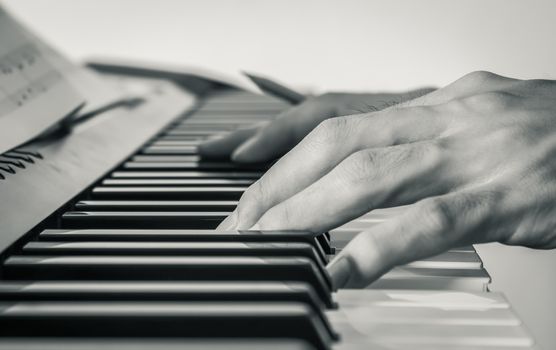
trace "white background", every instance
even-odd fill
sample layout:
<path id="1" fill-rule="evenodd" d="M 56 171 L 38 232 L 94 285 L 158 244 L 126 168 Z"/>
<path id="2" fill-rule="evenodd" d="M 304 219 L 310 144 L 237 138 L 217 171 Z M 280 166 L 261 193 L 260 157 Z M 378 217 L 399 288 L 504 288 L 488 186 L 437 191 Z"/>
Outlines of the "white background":
<path id="1" fill-rule="evenodd" d="M 318 91 L 329 90 L 379 90 L 404 89 L 425 85 L 443 86 L 470 71 L 482 69 L 520 78 L 556 78 L 556 3 L 552 0 L 468 0 L 462 1 L 438 0 L 340 1 L 264 0 L 50 0 L 11 0 L 3 2 L 17 15 L 64 52 L 77 59 L 103 55 L 146 59 L 163 62 L 200 65 L 226 71 L 232 71 L 240 68 L 270 75 L 296 86 Z M 494 281 L 493 288 L 504 292 L 545 349 L 556 349 L 554 326 L 556 322 L 556 251 L 539 252 L 526 249 L 488 245 L 478 248 Z"/>
<path id="2" fill-rule="evenodd" d="M 328 89 L 370 90 L 379 89 L 402 89 L 428 84 L 443 85 L 472 70 L 484 69 L 521 78 L 556 77 L 556 60 L 555 29 L 556 7 L 553 0 L 467 0 L 463 1 L 441 0 L 395 0 L 383 1 L 345 0 L 330 1 L 276 0 L 64 0 L 12 0 L 5 2 L 41 33 L 70 55 L 78 59 L 101 54 L 144 58 L 165 62 L 190 63 L 227 70 L 240 68 L 270 74 L 294 85 Z"/>

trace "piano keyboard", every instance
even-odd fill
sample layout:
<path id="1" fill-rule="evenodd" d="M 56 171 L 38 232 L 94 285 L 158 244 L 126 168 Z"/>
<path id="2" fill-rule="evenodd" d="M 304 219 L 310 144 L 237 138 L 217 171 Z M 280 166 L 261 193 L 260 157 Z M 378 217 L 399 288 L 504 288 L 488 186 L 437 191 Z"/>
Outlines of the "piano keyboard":
<path id="1" fill-rule="evenodd" d="M 316 237 L 306 232 L 285 232 L 213 231 L 235 207 L 244 190 L 263 174 L 268 165 L 237 165 L 224 160 L 203 161 L 197 153 L 197 145 L 209 137 L 271 119 L 287 106 L 270 98 L 235 92 L 211 97 L 190 116 L 180 117 L 136 153 L 82 194 L 42 229 L 14 247 L 3 261 L 0 288 L 0 349 L 279 349 L 530 349 L 535 345 L 502 295 L 488 292 L 490 279 L 473 247 L 460 247 L 439 255 L 395 268 L 364 290 L 334 290 L 325 268 L 327 263 L 357 232 L 388 217 L 389 211 L 375 211 L 334 230 Z"/>

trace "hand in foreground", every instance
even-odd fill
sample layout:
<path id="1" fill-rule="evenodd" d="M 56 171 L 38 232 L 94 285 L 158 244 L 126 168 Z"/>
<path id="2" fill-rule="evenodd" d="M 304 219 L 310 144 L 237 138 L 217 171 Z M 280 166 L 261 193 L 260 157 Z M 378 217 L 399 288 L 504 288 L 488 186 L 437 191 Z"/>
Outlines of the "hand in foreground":
<path id="1" fill-rule="evenodd" d="M 230 157 L 237 162 L 249 163 L 270 161 L 282 155 L 294 146 L 322 121 L 329 118 L 357 113 L 380 110 L 387 107 L 426 94 L 434 89 L 425 88 L 398 94 L 388 93 L 362 94 L 330 93 L 310 98 L 301 104 L 286 111 L 270 122 L 246 129 L 242 129 L 219 138 L 210 140 L 199 146 L 199 153 L 205 158 L 215 158 Z"/>
<path id="2" fill-rule="evenodd" d="M 392 267 L 441 252 L 458 245 L 491 241 L 541 248 L 556 248 L 556 82 L 543 80 L 515 80 L 484 72 L 474 72 L 444 88 L 408 102 L 382 111 L 334 118 L 324 121 L 245 192 L 233 214 L 222 223 L 221 228 L 268 230 L 285 229 L 321 232 L 334 228 L 373 209 L 411 204 L 402 214 L 358 234 L 327 268 L 337 286 L 361 287 L 367 285 Z"/>

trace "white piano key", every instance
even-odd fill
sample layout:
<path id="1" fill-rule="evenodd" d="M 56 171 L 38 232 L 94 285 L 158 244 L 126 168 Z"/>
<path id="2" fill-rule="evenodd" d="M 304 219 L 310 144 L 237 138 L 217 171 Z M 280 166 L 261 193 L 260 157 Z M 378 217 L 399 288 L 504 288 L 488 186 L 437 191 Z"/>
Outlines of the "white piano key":
<path id="1" fill-rule="evenodd" d="M 499 293 L 477 293 L 430 291 L 411 291 L 389 290 L 385 291 L 341 290 L 335 296 L 340 308 L 326 312 L 335 328 L 346 341 L 345 345 L 339 344 L 333 349 L 360 349 L 363 344 L 376 343 L 389 349 L 413 349 L 416 345 L 423 349 L 433 347 L 445 349 L 460 348 L 464 346 L 474 349 L 484 347 L 503 348 L 507 347 L 518 348 L 531 348 L 534 344 L 532 338 L 526 332 L 506 301 Z"/>
<path id="2" fill-rule="evenodd" d="M 450 269 L 444 268 L 440 269 L 426 268 L 413 268 L 406 266 L 400 266 L 394 268 L 374 282 L 367 288 L 372 289 L 392 289 L 445 290 L 476 291 L 474 292 L 486 291 L 490 282 L 490 277 L 484 269 Z"/>

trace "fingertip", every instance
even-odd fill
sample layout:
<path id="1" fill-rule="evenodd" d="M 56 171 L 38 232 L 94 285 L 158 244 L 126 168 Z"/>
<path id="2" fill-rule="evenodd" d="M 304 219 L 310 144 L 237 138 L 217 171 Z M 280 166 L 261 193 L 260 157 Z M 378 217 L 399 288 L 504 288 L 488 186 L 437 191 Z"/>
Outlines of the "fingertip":
<path id="1" fill-rule="evenodd" d="M 237 148 L 239 146 L 251 138 L 258 130 L 259 126 L 258 125 L 245 129 L 241 129 L 211 138 L 200 144 L 197 148 L 200 155 L 206 158 L 220 158 L 224 157 L 228 158 Z"/>
<path id="2" fill-rule="evenodd" d="M 234 210 L 233 212 L 220 223 L 216 229 L 216 230 L 227 231 L 235 229 L 237 223 L 238 215 L 237 210 Z"/>
<path id="3" fill-rule="evenodd" d="M 331 278 L 334 289 L 339 289 L 345 287 L 350 277 L 351 271 L 350 264 L 348 258 L 343 255 L 341 255 L 328 264 L 327 268 L 326 268 Z"/>
<path id="4" fill-rule="evenodd" d="M 233 149 L 233 144 L 230 144 L 230 135 L 226 135 L 215 138 L 211 138 L 197 145 L 197 151 L 201 157 L 206 158 L 210 158 L 228 156 Z"/>
<path id="5" fill-rule="evenodd" d="M 250 231 L 260 231 L 262 229 L 260 225 L 258 223 L 249 228 Z"/>
<path id="6" fill-rule="evenodd" d="M 291 219 L 284 216 L 284 201 L 282 203 L 263 212 L 257 217 L 252 217 L 256 220 L 250 221 L 245 220 L 243 223 L 244 227 L 250 230 L 268 231 L 275 230 L 295 230 L 296 228 L 292 227 Z"/>
<path id="7" fill-rule="evenodd" d="M 257 151 L 259 140 L 256 136 L 247 140 L 240 145 L 232 152 L 231 157 L 232 161 L 240 163 L 247 163 L 260 161 L 257 158 Z"/>
<path id="8" fill-rule="evenodd" d="M 293 144 L 293 137 L 291 125 L 278 119 L 262 128 L 249 139 L 240 145 L 231 155 L 232 160 L 237 162 L 250 163 L 264 162 L 269 161 L 287 152 Z"/>

